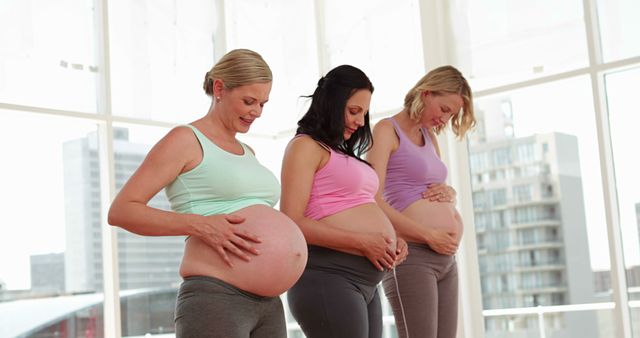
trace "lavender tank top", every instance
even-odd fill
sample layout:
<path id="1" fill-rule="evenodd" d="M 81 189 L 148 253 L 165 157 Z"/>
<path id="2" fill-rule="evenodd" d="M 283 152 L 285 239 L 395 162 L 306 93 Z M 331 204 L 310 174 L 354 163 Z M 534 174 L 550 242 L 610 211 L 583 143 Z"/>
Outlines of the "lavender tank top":
<path id="1" fill-rule="evenodd" d="M 399 139 L 399 147 L 391 155 L 388 162 L 383 197 L 389 204 L 397 210 L 402 211 L 414 202 L 422 198 L 421 194 L 426 190 L 429 184 L 446 182 L 447 174 L 447 169 L 444 163 L 440 159 L 437 154 L 427 131 L 421 128 L 422 135 L 424 140 L 424 146 L 419 146 L 415 144 L 407 137 L 393 118 L 389 118 L 393 124 L 396 133 Z"/>

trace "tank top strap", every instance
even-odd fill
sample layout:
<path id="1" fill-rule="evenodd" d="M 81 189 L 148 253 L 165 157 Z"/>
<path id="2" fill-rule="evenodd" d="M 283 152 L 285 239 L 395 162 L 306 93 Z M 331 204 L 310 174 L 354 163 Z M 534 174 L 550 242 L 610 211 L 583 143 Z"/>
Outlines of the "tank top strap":
<path id="1" fill-rule="evenodd" d="M 186 127 L 190 128 L 196 137 L 202 149 L 204 150 L 209 147 L 209 143 L 211 143 L 211 142 L 199 129 L 194 126 L 190 124 L 184 124 L 186 125 L 181 125 L 181 127 Z"/>
<path id="2" fill-rule="evenodd" d="M 301 133 L 294 136 L 293 139 L 304 136 L 308 136 L 310 138 L 323 148 L 333 154 L 334 150 L 326 144 L 322 142 L 317 140 L 310 136 L 311 135 Z"/>
<path id="3" fill-rule="evenodd" d="M 391 121 L 397 136 L 402 141 L 405 137 L 405 136 L 400 127 L 397 121 L 392 117 L 390 117 L 389 120 Z"/>
<path id="4" fill-rule="evenodd" d="M 425 144 L 425 146 L 429 147 L 433 147 L 433 144 L 430 133 L 429 132 L 426 128 L 422 127 L 420 128 Z"/>

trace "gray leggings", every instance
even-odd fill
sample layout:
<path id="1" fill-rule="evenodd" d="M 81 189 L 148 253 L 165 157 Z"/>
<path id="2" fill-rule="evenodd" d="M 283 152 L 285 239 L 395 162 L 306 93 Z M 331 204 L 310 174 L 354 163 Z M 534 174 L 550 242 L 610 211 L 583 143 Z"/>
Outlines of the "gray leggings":
<path id="1" fill-rule="evenodd" d="M 400 338 L 455 338 L 457 327 L 458 297 L 458 277 L 457 266 L 454 256 L 440 255 L 424 244 L 409 243 L 409 254 L 405 262 L 395 268 L 397 283 L 393 271 L 387 272 L 382 283 L 387 297 L 392 307 L 398 332 Z"/>
<path id="2" fill-rule="evenodd" d="M 369 260 L 364 257 L 344 253 L 330 249 L 310 245 L 307 265 L 302 276 L 298 281 L 287 293 L 287 297 L 291 313 L 300 325 L 307 338 L 380 338 L 382 334 L 382 314 L 380 298 L 377 290 L 377 286 L 383 276 L 383 272 L 378 271 Z"/>
<path id="3" fill-rule="evenodd" d="M 244 291 L 216 278 L 205 276 L 192 276 L 184 279 L 178 294 L 175 319 L 177 338 L 285 338 L 287 334 L 282 303 L 279 297 L 262 297 Z"/>

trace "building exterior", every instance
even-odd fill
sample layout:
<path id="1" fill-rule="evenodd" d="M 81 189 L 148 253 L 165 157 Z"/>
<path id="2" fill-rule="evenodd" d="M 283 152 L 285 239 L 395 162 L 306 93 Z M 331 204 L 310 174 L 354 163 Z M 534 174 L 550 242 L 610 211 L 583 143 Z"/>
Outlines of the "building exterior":
<path id="1" fill-rule="evenodd" d="M 65 290 L 64 253 L 54 253 L 48 254 L 34 255 L 30 256 L 31 284 L 31 290 L 34 292 L 47 292 L 60 293 Z"/>
<path id="2" fill-rule="evenodd" d="M 578 150 L 577 137 L 559 133 L 538 134 L 526 137 L 514 138 L 508 102 L 501 102 L 502 118 L 480 119 L 480 133 L 470 143 L 470 161 L 476 235 L 484 309 L 496 309 L 545 306 L 593 302 L 594 282 L 590 264 Z M 545 315 L 546 323 L 557 337 L 597 337 L 595 313 L 574 313 Z M 514 316 L 510 318 L 486 318 L 487 337 L 503 337 L 506 331 L 518 331 L 523 333 L 522 337 L 535 336 L 538 324 L 536 316 Z M 491 332 L 503 332 L 497 336 Z"/>
<path id="3" fill-rule="evenodd" d="M 66 292 L 94 292 L 102 290 L 102 255 L 101 228 L 103 217 L 101 210 L 97 138 L 95 132 L 84 138 L 68 141 L 63 145 L 66 230 L 65 276 Z M 178 269 L 183 251 L 184 237 L 148 237 L 136 235 L 118 228 L 118 249 L 120 284 L 122 290 L 139 288 L 176 286 L 180 280 Z M 114 132 L 114 147 L 116 188 L 120 189 L 146 156 L 150 146 L 129 142 L 128 129 L 116 128 Z M 171 206 L 162 191 L 150 201 L 149 205 L 160 209 L 169 210 Z"/>

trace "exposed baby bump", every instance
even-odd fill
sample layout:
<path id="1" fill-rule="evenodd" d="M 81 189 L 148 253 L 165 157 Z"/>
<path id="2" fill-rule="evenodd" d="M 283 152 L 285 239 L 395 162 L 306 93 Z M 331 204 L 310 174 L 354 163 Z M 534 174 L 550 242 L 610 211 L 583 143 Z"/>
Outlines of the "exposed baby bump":
<path id="1" fill-rule="evenodd" d="M 462 223 L 453 203 L 443 202 L 434 202 L 422 199 L 413 203 L 401 212 L 426 227 L 431 228 L 439 228 L 457 234 L 461 233 L 462 229 Z"/>
<path id="2" fill-rule="evenodd" d="M 330 226 L 353 232 L 382 233 L 392 240 L 394 249 L 395 247 L 396 237 L 394 228 L 389 220 L 380 208 L 374 203 L 368 203 L 353 207 L 322 219 L 322 222 Z M 353 254 L 362 254 L 354 251 Z"/>
<path id="3" fill-rule="evenodd" d="M 261 238 L 261 243 L 252 243 L 260 252 L 258 256 L 250 254 L 251 261 L 247 262 L 234 255 L 228 253 L 234 267 L 227 266 L 213 249 L 197 238 L 190 238 L 185 249 L 185 254 L 181 268 L 181 275 L 209 275 L 223 280 L 239 288 L 252 293 L 264 296 L 275 296 L 281 294 L 287 290 L 296 282 L 303 272 L 307 259 L 307 249 L 305 240 L 297 225 L 285 215 L 270 207 L 261 205 L 254 205 L 233 213 L 246 218 L 238 226 Z"/>

